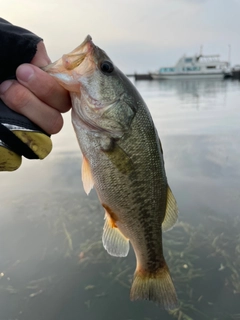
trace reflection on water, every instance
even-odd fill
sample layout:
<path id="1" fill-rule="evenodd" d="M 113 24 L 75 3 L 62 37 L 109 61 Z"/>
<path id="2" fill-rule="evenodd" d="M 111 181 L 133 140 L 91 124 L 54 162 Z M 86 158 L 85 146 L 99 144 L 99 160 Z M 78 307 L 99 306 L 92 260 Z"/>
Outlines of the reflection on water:
<path id="1" fill-rule="evenodd" d="M 120 320 L 191 319 L 240 319 L 240 217 L 239 213 L 240 201 L 240 147 L 239 109 L 240 93 L 239 82 L 223 81 L 202 81 L 142 81 L 135 83 L 148 105 L 152 114 L 162 141 L 168 178 L 178 202 L 180 211 L 179 221 L 175 228 L 164 235 L 164 252 L 173 277 L 180 301 L 180 308 L 171 313 L 161 310 L 151 302 L 129 302 L 129 290 L 135 266 L 135 258 L 132 250 L 127 258 L 117 258 L 109 256 L 102 247 L 101 238 L 103 223 L 103 211 L 93 190 L 88 198 L 82 188 L 80 173 L 81 156 L 70 123 L 70 115 L 66 116 L 65 129 L 54 138 L 55 149 L 47 159 L 41 162 L 24 161 L 21 169 L 14 173 L 2 173 L 0 184 L 1 188 L 0 231 L 0 320 L 21 319 L 47 320 L 58 319 Z"/>

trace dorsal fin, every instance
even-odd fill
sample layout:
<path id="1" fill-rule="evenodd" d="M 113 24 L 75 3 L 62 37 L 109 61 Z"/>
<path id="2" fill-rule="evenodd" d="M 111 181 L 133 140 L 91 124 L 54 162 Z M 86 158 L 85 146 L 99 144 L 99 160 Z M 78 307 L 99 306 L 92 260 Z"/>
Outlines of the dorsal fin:
<path id="1" fill-rule="evenodd" d="M 83 187 L 87 195 L 90 192 L 94 185 L 94 184 L 93 180 L 90 166 L 88 161 L 83 155 L 82 166 L 82 177 Z"/>
<path id="2" fill-rule="evenodd" d="M 105 222 L 103 230 L 102 242 L 104 247 L 110 255 L 120 257 L 126 257 L 129 251 L 129 241 L 121 232 L 118 228 L 116 224 L 115 217 L 114 218 L 115 215 L 110 212 L 106 210 L 106 206 L 102 205 L 105 207 Z"/>
<path id="3" fill-rule="evenodd" d="M 167 202 L 165 216 L 164 220 L 162 224 L 162 230 L 165 231 L 166 231 L 172 228 L 177 221 L 178 217 L 178 210 L 177 203 L 173 194 L 169 186 L 168 185 L 167 196 Z"/>

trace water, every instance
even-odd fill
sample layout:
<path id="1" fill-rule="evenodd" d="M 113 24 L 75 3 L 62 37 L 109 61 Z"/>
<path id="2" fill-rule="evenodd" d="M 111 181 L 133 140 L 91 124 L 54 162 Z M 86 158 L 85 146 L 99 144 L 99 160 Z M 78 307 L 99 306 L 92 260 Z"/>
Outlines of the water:
<path id="1" fill-rule="evenodd" d="M 77 319 L 100 320 L 147 320 L 164 319 L 195 320 L 209 319 L 213 320 L 240 319 L 240 217 L 239 213 L 240 201 L 240 104 L 240 82 L 220 81 L 195 81 L 142 81 L 134 83 L 149 106 L 163 145 L 168 180 L 178 202 L 180 211 L 179 221 L 175 228 L 164 235 L 164 252 L 173 277 L 180 302 L 180 308 L 171 313 L 160 309 L 151 302 L 129 302 L 129 290 L 135 266 L 135 258 L 132 250 L 127 258 L 115 258 L 108 255 L 102 247 L 101 240 L 104 213 L 93 190 L 88 198 L 82 188 L 80 171 L 81 157 L 70 121 L 70 115 L 66 115 L 64 130 L 54 138 L 54 150 L 48 158 L 43 161 L 24 161 L 21 168 L 14 173 L 1 173 L 0 191 L 0 320 L 54 320 L 73 320 Z"/>

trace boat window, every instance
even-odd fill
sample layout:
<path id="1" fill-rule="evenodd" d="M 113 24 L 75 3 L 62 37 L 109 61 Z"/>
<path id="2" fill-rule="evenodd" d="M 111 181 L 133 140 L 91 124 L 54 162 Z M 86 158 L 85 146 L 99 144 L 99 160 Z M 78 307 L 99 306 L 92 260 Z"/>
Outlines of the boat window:
<path id="1" fill-rule="evenodd" d="M 185 58 L 185 63 L 191 63 L 192 62 L 192 58 Z"/>
<path id="2" fill-rule="evenodd" d="M 217 67 L 215 66 L 208 66 L 205 68 L 210 69 L 215 69 Z"/>
<path id="3" fill-rule="evenodd" d="M 161 67 L 160 72 L 175 72 L 175 68 L 162 68 Z"/>
<path id="4" fill-rule="evenodd" d="M 202 69 L 199 67 L 193 66 L 195 67 L 184 67 L 183 66 L 182 71 L 199 71 Z"/>

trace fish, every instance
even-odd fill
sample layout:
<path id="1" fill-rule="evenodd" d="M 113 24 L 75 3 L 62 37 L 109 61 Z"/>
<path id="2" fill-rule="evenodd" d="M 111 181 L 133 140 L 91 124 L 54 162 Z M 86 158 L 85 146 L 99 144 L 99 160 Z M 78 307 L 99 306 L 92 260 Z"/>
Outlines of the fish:
<path id="1" fill-rule="evenodd" d="M 55 62 L 45 67 L 44 70 L 56 79 L 70 93 L 72 104 L 72 122 L 83 157 L 82 164 L 82 178 L 84 190 L 88 194 L 94 186 L 100 202 L 105 211 L 105 219 L 102 238 L 103 246 L 110 255 L 118 257 L 127 257 L 131 242 L 136 258 L 136 268 L 133 278 L 130 294 L 130 300 L 151 300 L 164 309 L 175 309 L 178 304 L 177 294 L 166 262 L 163 253 L 162 232 L 171 229 L 178 219 L 178 210 L 177 203 L 167 181 L 161 143 L 151 115 L 143 99 L 136 88 L 123 72 L 122 73 L 105 52 L 93 43 L 91 36 L 87 36 L 81 45 Z"/>

